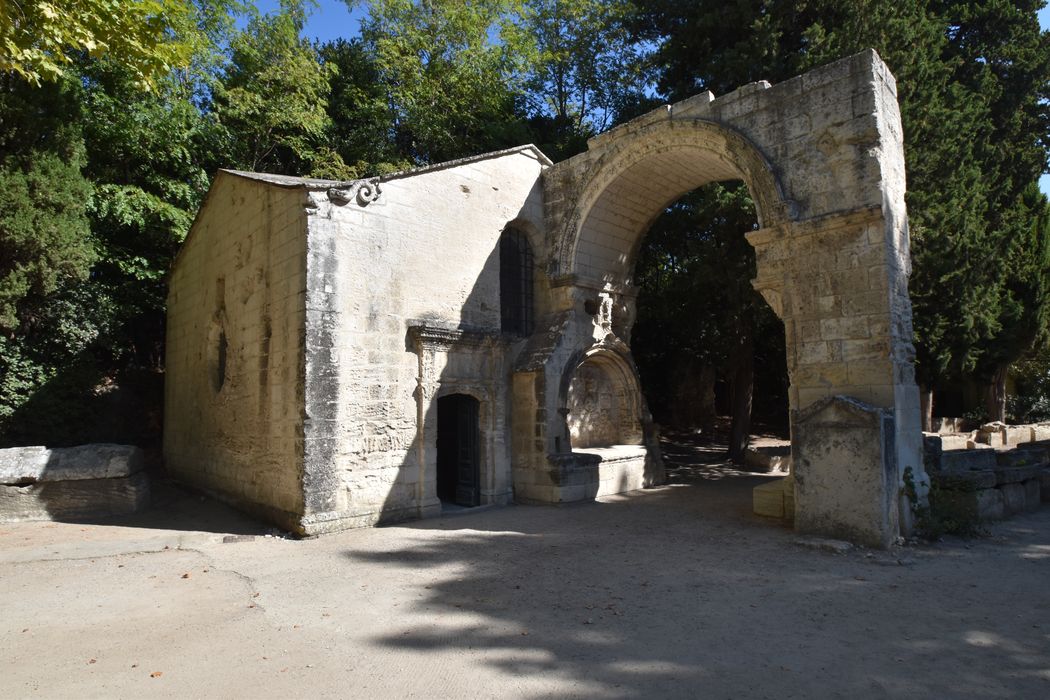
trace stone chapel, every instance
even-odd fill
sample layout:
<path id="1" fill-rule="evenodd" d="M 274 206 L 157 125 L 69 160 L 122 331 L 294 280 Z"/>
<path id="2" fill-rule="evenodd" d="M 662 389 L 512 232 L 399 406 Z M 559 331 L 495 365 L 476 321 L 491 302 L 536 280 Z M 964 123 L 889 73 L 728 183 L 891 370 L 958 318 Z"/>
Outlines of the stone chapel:
<path id="1" fill-rule="evenodd" d="M 871 50 L 778 84 L 754 83 L 717 98 L 708 92 L 652 112 L 591 139 L 587 151 L 556 165 L 531 145 L 370 179 L 340 182 L 231 171 L 219 172 L 171 272 L 168 311 L 164 457 L 169 473 L 299 534 L 316 534 L 484 504 L 576 502 L 662 483 L 664 469 L 630 349 L 637 290 L 632 281 L 635 254 L 652 220 L 683 194 L 714 181 L 742 180 L 752 193 L 760 229 L 741 233 L 755 247 L 758 273 L 753 283 L 784 322 L 790 383 L 793 473 L 783 484 L 797 529 L 885 547 L 908 525 L 904 479 L 923 484 L 918 393 L 914 382 L 903 148 L 894 77 Z"/>

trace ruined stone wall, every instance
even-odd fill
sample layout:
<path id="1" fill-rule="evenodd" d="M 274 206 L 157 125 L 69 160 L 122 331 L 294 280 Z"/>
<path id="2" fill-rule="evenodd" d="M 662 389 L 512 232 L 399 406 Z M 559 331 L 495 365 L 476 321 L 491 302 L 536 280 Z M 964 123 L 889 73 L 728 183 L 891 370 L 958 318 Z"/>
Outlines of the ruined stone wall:
<path id="1" fill-rule="evenodd" d="M 556 437 L 565 431 L 549 387 L 566 374 L 565 362 L 599 341 L 599 325 L 629 343 L 633 312 L 632 268 L 643 236 L 666 206 L 688 192 L 713 181 L 741 179 L 753 195 L 761 229 L 746 234 L 757 254 L 756 286 L 784 322 L 793 413 L 834 395 L 845 395 L 893 413 L 892 450 L 874 468 L 871 484 L 900 484 L 899 476 L 909 469 L 921 479 L 917 389 L 914 384 L 911 312 L 907 291 L 909 269 L 903 151 L 894 77 L 873 51 L 866 51 L 776 85 L 758 82 L 719 97 L 707 93 L 659 109 L 590 140 L 589 150 L 545 172 L 548 241 L 552 254 L 549 272 L 567 318 L 562 335 L 549 345 L 540 381 L 547 389 L 533 393 L 545 401 L 546 425 L 535 433 Z M 799 492 L 798 507 L 823 515 L 824 531 L 832 535 L 837 516 L 850 533 L 870 528 L 874 540 L 888 542 L 896 532 L 896 506 L 880 521 L 856 524 L 827 492 L 853 488 L 845 474 L 830 470 L 812 501 Z M 588 323 L 587 301 L 596 299 L 613 310 L 611 320 Z M 867 494 L 878 508 L 897 497 L 883 492 Z M 537 453 L 531 461 L 539 471 L 549 470 Z M 814 450 L 815 441 L 800 441 Z"/>
<path id="2" fill-rule="evenodd" d="M 227 173 L 220 173 L 174 267 L 169 284 L 167 327 L 164 449 L 166 468 L 174 475 L 294 530 L 303 506 L 301 482 L 303 384 L 301 379 L 306 267 L 305 193 L 300 189 L 275 187 Z"/>
<path id="3" fill-rule="evenodd" d="M 507 502 L 511 497 L 509 445 L 505 437 L 509 416 L 507 356 L 516 346 L 500 335 L 499 234 L 513 221 L 529 235 L 535 251 L 542 250 L 542 202 L 538 179 L 546 160 L 527 147 L 502 155 L 471 159 L 380 181 L 378 196 L 335 199 L 325 192 L 313 192 L 314 209 L 309 219 L 306 385 L 306 530 L 316 532 L 432 513 L 438 508 L 435 483 L 436 397 L 452 393 L 465 393 L 479 399 L 481 427 L 481 502 Z"/>

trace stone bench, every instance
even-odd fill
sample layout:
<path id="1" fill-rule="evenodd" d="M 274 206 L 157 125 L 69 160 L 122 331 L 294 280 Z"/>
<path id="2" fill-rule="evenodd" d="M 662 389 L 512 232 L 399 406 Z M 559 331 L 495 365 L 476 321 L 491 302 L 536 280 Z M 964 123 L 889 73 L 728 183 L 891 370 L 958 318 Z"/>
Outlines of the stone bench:
<path id="1" fill-rule="evenodd" d="M 74 447 L 50 449 L 40 446 L 0 449 L 0 522 L 35 520 L 83 520 L 127 514 L 141 510 L 149 504 L 149 483 L 144 468 L 144 456 L 141 449 L 133 446 L 110 444 L 92 444 Z"/>

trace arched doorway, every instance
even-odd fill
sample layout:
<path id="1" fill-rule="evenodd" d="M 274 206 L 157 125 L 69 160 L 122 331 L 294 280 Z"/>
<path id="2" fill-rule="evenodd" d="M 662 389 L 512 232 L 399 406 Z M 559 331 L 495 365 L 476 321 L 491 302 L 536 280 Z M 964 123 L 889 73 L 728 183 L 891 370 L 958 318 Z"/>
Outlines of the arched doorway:
<path id="1" fill-rule="evenodd" d="M 437 471 L 437 496 L 444 503 L 472 507 L 480 504 L 480 452 L 479 403 L 477 399 L 465 394 L 452 394 L 438 398 Z"/>

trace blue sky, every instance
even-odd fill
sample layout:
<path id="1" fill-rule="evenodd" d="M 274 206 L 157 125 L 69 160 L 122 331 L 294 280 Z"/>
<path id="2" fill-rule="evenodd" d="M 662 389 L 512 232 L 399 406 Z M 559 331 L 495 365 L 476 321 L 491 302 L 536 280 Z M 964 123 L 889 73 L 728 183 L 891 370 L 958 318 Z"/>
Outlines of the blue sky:
<path id="1" fill-rule="evenodd" d="M 338 38 L 349 38 L 358 34 L 360 19 L 365 15 L 365 10 L 357 6 L 351 11 L 346 4 L 340 0 L 317 0 L 317 7 L 309 18 L 304 32 L 308 37 L 323 41 L 327 41 Z M 262 11 L 267 12 L 277 8 L 279 4 L 278 0 L 260 0 L 256 4 Z M 1044 30 L 1050 28 L 1050 6 L 1039 12 L 1040 24 Z M 1050 196 L 1050 175 L 1044 175 L 1040 180 L 1040 188 Z"/>

